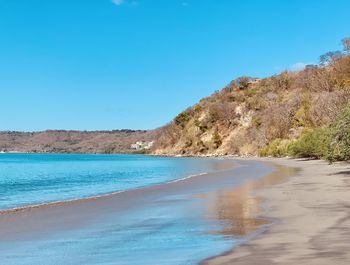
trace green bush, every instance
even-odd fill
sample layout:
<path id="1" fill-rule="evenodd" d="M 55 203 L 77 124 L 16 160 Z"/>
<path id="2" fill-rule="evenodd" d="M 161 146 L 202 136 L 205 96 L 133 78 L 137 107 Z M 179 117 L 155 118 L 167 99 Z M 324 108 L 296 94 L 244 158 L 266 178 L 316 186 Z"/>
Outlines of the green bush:
<path id="1" fill-rule="evenodd" d="M 197 112 L 197 113 L 202 111 L 202 106 L 198 104 L 197 103 L 194 107 L 194 111 Z"/>
<path id="2" fill-rule="evenodd" d="M 327 128 L 320 128 L 309 131 L 305 133 L 297 140 L 290 146 L 290 154 L 295 157 L 309 157 L 320 158 L 325 159 L 331 162 L 337 161 L 341 161 L 350 160 L 350 103 L 343 111 L 336 121 Z"/>
<path id="3" fill-rule="evenodd" d="M 313 126 L 310 112 L 312 106 L 311 103 L 311 98 L 310 94 L 305 93 L 307 94 L 302 95 L 300 108 L 297 110 L 294 116 L 294 121 L 296 126 L 311 127 Z"/>
<path id="4" fill-rule="evenodd" d="M 335 161 L 341 161 L 350 160 L 350 104 L 348 104 L 340 115 L 335 123 L 330 126 L 331 134 L 330 148 L 326 156 L 326 159 L 332 162 Z"/>
<path id="5" fill-rule="evenodd" d="M 303 157 L 322 158 L 327 159 L 328 154 L 330 149 L 330 143 L 332 136 L 330 128 L 316 128 L 318 129 L 311 130 L 306 132 L 298 139 L 292 143 L 289 147 L 289 155 L 296 157 Z"/>
<path id="6" fill-rule="evenodd" d="M 329 155 L 331 152 L 330 145 L 332 137 L 332 130 L 329 128 L 317 128 L 319 129 L 310 130 L 302 134 L 300 138 L 296 140 L 278 139 L 273 140 L 269 145 L 262 149 L 261 149 L 259 154 L 262 156 L 269 156 L 278 157 L 289 156 L 301 158 L 304 157 L 316 158 L 320 158 L 329 160 Z"/>
<path id="7" fill-rule="evenodd" d="M 289 155 L 295 157 L 308 157 L 328 160 L 329 162 L 350 160 L 350 103 L 343 111 L 336 121 L 328 127 L 324 128 L 318 128 L 306 131 L 296 140 L 292 141 L 276 139 L 260 151 L 260 156 L 285 156 Z"/>
<path id="8" fill-rule="evenodd" d="M 264 148 L 260 150 L 259 155 L 262 156 L 267 156 L 280 157 L 289 155 L 289 149 L 292 141 L 278 138 L 274 140 L 268 145 Z"/>
<path id="9" fill-rule="evenodd" d="M 182 126 L 183 128 L 185 124 L 190 120 L 191 116 L 189 112 L 188 111 L 184 111 L 182 112 L 176 116 L 175 120 L 174 120 L 176 124 Z"/>

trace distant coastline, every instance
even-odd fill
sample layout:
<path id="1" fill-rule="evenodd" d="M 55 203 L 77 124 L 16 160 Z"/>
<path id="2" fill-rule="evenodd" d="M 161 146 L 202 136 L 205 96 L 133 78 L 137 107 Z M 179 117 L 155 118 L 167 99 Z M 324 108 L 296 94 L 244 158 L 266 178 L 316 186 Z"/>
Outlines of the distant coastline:
<path id="1" fill-rule="evenodd" d="M 150 142 L 154 140 L 157 134 L 156 130 L 151 131 L 141 130 L 132 130 L 122 129 L 124 130 L 100 131 L 88 131 L 66 130 L 50 130 L 34 132 L 0 131 L 0 153 L 68 153 L 91 154 L 131 153 L 144 153 L 144 150 L 135 150 L 130 147 L 138 141 Z"/>

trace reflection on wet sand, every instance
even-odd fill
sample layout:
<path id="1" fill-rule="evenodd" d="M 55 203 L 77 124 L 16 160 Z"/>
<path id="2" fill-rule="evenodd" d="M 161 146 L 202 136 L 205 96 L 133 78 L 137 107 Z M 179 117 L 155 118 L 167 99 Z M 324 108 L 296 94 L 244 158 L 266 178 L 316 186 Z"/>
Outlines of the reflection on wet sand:
<path id="1" fill-rule="evenodd" d="M 213 234 L 219 234 L 232 237 L 241 237 L 253 233 L 263 226 L 272 222 L 266 219 L 260 218 L 258 216 L 261 212 L 261 199 L 254 195 L 254 191 L 276 184 L 281 183 L 290 176 L 295 174 L 296 170 L 297 169 L 278 166 L 276 171 L 260 179 L 248 182 L 237 188 L 229 190 L 227 189 L 213 192 L 206 194 L 202 194 L 202 198 L 206 199 L 207 210 L 205 217 L 217 220 L 222 224 L 222 229 L 219 231 L 212 231 Z"/>

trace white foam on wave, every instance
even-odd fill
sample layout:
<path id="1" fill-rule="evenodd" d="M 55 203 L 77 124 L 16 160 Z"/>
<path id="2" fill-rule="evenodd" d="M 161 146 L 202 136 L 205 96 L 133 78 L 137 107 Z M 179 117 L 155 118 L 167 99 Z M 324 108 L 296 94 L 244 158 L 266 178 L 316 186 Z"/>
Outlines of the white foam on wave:
<path id="1" fill-rule="evenodd" d="M 191 175 L 178 179 L 167 182 L 166 181 L 166 185 L 167 183 L 171 184 L 169 183 L 174 183 L 182 181 L 195 177 L 202 176 L 208 174 L 208 172 L 204 172 L 202 173 Z"/>

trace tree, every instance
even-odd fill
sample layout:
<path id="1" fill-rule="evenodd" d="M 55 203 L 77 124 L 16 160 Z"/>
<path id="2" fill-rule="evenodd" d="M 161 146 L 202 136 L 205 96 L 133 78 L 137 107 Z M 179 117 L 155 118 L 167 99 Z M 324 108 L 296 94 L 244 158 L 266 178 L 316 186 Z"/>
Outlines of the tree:
<path id="1" fill-rule="evenodd" d="M 330 51 L 320 56 L 320 63 L 322 66 L 326 66 L 332 63 L 336 60 L 342 57 L 342 52 L 338 51 Z"/>
<path id="2" fill-rule="evenodd" d="M 175 120 L 174 118 L 175 124 L 179 125 L 183 127 L 185 127 L 185 124 L 190 120 L 191 116 L 189 112 L 188 111 L 184 111 L 182 112 L 176 116 Z"/>
<path id="3" fill-rule="evenodd" d="M 342 41 L 343 47 L 344 47 L 344 51 L 347 53 L 350 53 L 350 37 L 346 38 L 345 37 Z"/>
<path id="4" fill-rule="evenodd" d="M 252 78 L 251 78 L 247 76 L 241 76 L 243 77 L 239 77 L 237 80 L 237 82 L 239 89 L 243 90 L 248 88 L 251 82 Z"/>

